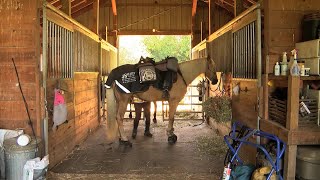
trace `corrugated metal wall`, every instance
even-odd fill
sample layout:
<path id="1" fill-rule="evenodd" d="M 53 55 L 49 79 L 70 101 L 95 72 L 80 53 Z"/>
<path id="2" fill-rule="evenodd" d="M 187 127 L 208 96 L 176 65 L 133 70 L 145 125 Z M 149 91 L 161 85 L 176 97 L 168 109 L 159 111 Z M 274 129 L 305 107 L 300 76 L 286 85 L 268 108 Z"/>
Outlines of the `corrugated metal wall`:
<path id="1" fill-rule="evenodd" d="M 89 37 L 75 30 L 74 35 L 74 71 L 77 72 L 99 72 L 99 43 L 98 43 Z"/>
<path id="2" fill-rule="evenodd" d="M 207 46 L 208 56 L 210 56 L 211 60 L 212 58 L 216 64 L 216 71 L 221 72 L 231 72 L 232 68 L 232 35 L 231 31 L 228 32 L 222 35 L 213 41 L 209 42 L 208 42 Z"/>

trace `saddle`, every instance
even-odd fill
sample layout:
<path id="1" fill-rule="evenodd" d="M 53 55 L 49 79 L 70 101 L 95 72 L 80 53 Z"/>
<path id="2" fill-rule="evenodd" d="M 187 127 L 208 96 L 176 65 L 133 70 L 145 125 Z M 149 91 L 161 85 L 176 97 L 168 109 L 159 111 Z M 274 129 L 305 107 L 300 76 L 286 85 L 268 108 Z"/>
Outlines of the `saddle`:
<path id="1" fill-rule="evenodd" d="M 139 71 L 140 83 L 149 82 L 155 82 L 157 79 L 157 77 L 163 80 L 167 79 L 165 77 L 166 73 L 170 71 L 173 72 L 171 83 L 175 83 L 177 79 L 178 65 L 178 60 L 174 57 L 168 57 L 165 59 L 161 61 L 156 63 L 153 58 L 146 57 L 146 58 L 141 57 L 140 60 L 137 65 L 138 71 Z M 156 70 L 158 70 L 158 74 L 157 72 Z"/>
<path id="2" fill-rule="evenodd" d="M 114 82 L 120 93 L 134 93 L 143 92 L 148 90 L 150 86 L 152 86 L 160 90 L 165 90 L 167 91 L 171 89 L 173 83 L 177 81 L 177 72 L 179 72 L 178 63 L 177 59 L 173 57 L 169 57 L 165 59 L 158 63 L 156 63 L 153 59 L 148 57 L 146 58 L 141 57 L 139 63 L 132 65 L 133 64 L 128 64 L 120 66 L 112 70 L 105 84 L 105 88 L 110 88 Z"/>

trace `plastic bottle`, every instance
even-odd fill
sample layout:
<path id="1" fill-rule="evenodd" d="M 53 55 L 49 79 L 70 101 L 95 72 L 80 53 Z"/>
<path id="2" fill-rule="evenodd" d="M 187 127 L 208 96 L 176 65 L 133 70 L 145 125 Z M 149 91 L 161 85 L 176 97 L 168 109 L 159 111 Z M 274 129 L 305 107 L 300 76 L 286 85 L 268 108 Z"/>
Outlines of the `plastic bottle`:
<path id="1" fill-rule="evenodd" d="M 305 69 L 304 65 L 301 65 L 300 72 L 300 76 L 305 76 Z"/>
<path id="2" fill-rule="evenodd" d="M 293 58 L 293 62 L 290 68 L 290 72 L 291 76 L 299 76 L 300 74 L 300 70 L 299 66 L 297 62 L 297 52 L 295 49 L 291 51 L 292 53 Z"/>
<path id="3" fill-rule="evenodd" d="M 276 62 L 276 64 L 274 68 L 274 74 L 275 76 L 279 76 L 280 74 L 280 66 L 278 62 Z"/>
<path id="4" fill-rule="evenodd" d="M 227 167 L 224 168 L 222 180 L 229 180 L 230 178 L 231 172 L 230 163 L 228 163 Z"/>
<path id="5" fill-rule="evenodd" d="M 287 53 L 285 52 L 283 52 L 282 60 L 281 65 L 281 75 L 283 76 L 287 76 L 288 75 L 287 71 L 288 73 L 288 66 L 287 57 Z"/>

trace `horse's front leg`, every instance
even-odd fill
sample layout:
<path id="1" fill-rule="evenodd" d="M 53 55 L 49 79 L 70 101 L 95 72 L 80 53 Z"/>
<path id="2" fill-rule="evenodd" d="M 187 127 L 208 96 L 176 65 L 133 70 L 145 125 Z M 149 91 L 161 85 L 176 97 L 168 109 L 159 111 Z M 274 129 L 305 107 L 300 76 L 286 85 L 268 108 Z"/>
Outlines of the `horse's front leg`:
<path id="1" fill-rule="evenodd" d="M 173 144 L 176 143 L 177 139 L 177 137 L 174 133 L 174 127 L 173 129 L 174 120 L 174 116 L 176 111 L 177 105 L 178 107 L 179 102 L 169 102 L 169 121 L 167 130 L 168 142 L 169 144 Z"/>

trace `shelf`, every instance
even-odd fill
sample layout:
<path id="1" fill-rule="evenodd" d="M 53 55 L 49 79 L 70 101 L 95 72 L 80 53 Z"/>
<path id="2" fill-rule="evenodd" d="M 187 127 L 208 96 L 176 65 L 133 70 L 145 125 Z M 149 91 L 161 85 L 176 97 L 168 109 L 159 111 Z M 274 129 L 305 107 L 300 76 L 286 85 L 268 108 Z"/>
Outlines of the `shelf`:
<path id="1" fill-rule="evenodd" d="M 261 120 L 260 123 L 260 128 L 261 130 L 269 133 L 274 134 L 289 145 L 311 145 L 320 144 L 320 127 L 315 124 L 307 124 L 299 125 L 298 129 L 289 131 L 289 130 L 284 127 L 280 124 L 279 123 L 268 120 Z"/>
<path id="2" fill-rule="evenodd" d="M 288 80 L 288 76 L 276 76 L 272 74 L 268 74 L 268 79 L 271 80 L 279 80 L 286 81 Z M 306 81 L 320 80 L 320 76 L 317 76 L 313 75 L 311 76 L 300 76 L 300 79 Z"/>

